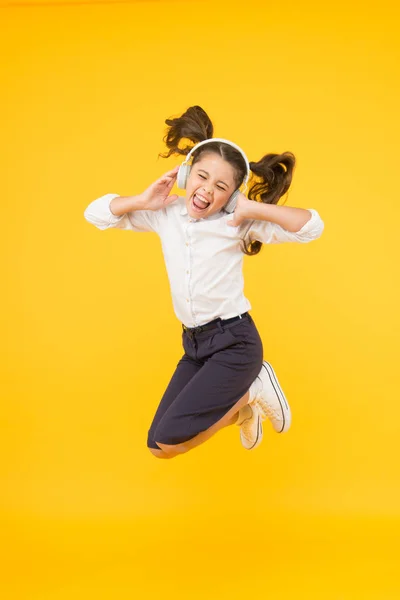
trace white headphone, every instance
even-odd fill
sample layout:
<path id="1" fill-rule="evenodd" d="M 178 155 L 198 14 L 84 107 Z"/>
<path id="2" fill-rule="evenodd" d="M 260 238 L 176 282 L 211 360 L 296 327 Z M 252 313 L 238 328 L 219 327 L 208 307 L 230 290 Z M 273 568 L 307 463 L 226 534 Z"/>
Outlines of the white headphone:
<path id="1" fill-rule="evenodd" d="M 194 146 L 187 155 L 185 160 L 180 167 L 177 176 L 177 187 L 181 189 L 186 189 L 187 182 L 191 171 L 191 165 L 187 164 L 193 152 L 202 145 L 212 142 L 223 142 L 233 147 L 240 152 L 245 162 L 247 171 L 245 176 L 241 185 L 245 185 L 243 192 L 245 192 L 250 174 L 250 167 L 249 162 L 245 154 L 241 148 L 232 142 L 228 140 L 220 138 L 211 138 L 198 143 Z M 230 213 L 234 212 L 238 195 L 240 190 L 238 188 L 231 196 L 224 208 L 225 211 Z"/>

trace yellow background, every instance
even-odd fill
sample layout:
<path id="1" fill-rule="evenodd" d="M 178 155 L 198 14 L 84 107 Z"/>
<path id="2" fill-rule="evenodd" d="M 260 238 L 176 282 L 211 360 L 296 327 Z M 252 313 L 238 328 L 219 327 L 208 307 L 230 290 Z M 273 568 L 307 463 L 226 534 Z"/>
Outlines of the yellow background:
<path id="1" fill-rule="evenodd" d="M 75 3 L 71 2 L 0 2 L 1 100 L 2 231 L 0 239 L 3 262 L 1 388 L 1 498 L 4 598 L 35 600 L 160 598 L 164 600 L 264 598 L 342 600 L 400 598 L 398 572 L 400 531 L 398 347 L 399 324 L 398 235 L 400 213 L 398 196 L 399 84 L 398 3 L 336 2 L 329 6 L 313 2 L 201 2 Z M 164 119 L 199 103 L 212 118 L 216 136 L 227 137 L 243 147 L 252 161 L 269 152 L 293 151 L 298 161 L 287 205 L 317 208 L 326 224 L 322 238 L 313 243 L 264 247 L 260 256 L 245 259 L 246 292 L 264 342 L 266 358 L 273 363 L 293 410 L 292 430 L 280 437 L 266 423 L 263 444 L 253 453 L 241 448 L 238 428 L 227 428 L 196 450 L 171 461 L 156 460 L 146 449 L 147 428 L 181 353 L 180 326 L 173 312 L 159 241 L 155 235 L 97 229 L 82 218 L 85 207 L 103 193 L 136 194 L 179 161 L 156 159 L 163 147 Z"/>

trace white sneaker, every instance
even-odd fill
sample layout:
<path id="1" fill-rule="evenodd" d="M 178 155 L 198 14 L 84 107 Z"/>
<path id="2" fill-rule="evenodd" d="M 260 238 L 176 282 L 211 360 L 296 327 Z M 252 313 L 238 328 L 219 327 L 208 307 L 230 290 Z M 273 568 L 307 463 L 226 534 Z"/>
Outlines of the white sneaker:
<path id="1" fill-rule="evenodd" d="M 275 431 L 279 433 L 283 433 L 289 429 L 291 422 L 291 413 L 290 408 L 273 369 L 268 362 L 264 361 L 260 372 L 250 388 L 250 396 L 249 405 L 257 407 L 261 418 L 269 418 Z"/>
<path id="2" fill-rule="evenodd" d="M 240 427 L 240 437 L 243 447 L 249 450 L 254 449 L 261 443 L 263 435 L 262 424 L 262 416 L 257 406 L 248 404 L 240 409 L 236 424 Z"/>

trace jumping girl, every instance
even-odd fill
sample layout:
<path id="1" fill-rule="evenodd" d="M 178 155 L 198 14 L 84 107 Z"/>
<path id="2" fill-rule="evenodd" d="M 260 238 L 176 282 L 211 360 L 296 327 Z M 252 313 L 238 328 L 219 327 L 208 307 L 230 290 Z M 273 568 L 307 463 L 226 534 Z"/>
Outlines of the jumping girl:
<path id="1" fill-rule="evenodd" d="M 91 202 L 84 212 L 85 219 L 100 229 L 117 228 L 136 232 L 155 231 L 160 237 L 171 289 L 173 305 L 177 317 L 182 324 L 182 342 L 184 353 L 161 400 L 148 432 L 148 447 L 153 455 L 160 458 L 172 458 L 200 445 L 223 427 L 233 424 L 239 425 L 241 442 L 245 449 L 255 449 L 262 440 L 262 421 L 268 418 L 277 433 L 288 431 L 291 421 L 291 411 L 272 366 L 263 359 L 262 341 L 249 310 L 251 306 L 243 291 L 242 263 L 244 255 L 256 255 L 264 243 L 309 242 L 321 236 L 325 225 L 316 210 L 278 206 L 278 200 L 289 190 L 296 160 L 293 153 L 267 154 L 258 162 L 249 162 L 244 152 L 232 142 L 213 137 L 213 125 L 202 107 L 192 106 L 181 117 L 165 120 L 168 127 L 164 140 L 169 151 L 160 156 L 166 158 L 174 154 L 187 156 L 183 164 L 167 172 L 139 195 L 122 197 L 116 194 L 107 194 Z M 179 188 L 186 190 L 185 197 L 170 194 L 175 182 Z M 246 197 L 244 191 L 251 175 L 251 186 Z"/>

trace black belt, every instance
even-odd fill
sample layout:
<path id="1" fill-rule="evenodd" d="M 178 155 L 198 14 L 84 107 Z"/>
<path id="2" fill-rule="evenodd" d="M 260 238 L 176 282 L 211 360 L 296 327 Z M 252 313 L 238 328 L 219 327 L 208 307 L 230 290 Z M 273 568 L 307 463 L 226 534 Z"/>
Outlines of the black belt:
<path id="1" fill-rule="evenodd" d="M 183 331 L 187 332 L 190 334 L 195 334 L 215 328 L 219 327 L 219 324 L 223 326 L 249 316 L 248 312 L 242 313 L 242 315 L 223 320 L 224 319 L 218 318 L 204 325 L 192 328 L 189 328 L 182 324 Z"/>

